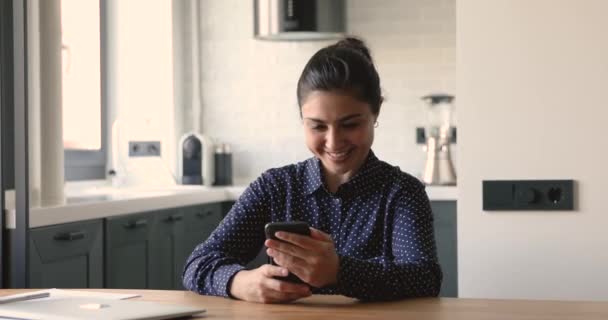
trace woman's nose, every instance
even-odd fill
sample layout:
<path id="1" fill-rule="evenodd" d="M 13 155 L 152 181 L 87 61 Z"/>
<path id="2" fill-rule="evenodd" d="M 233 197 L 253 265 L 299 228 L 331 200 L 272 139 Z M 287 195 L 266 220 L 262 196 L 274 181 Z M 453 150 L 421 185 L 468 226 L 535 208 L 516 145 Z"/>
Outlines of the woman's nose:
<path id="1" fill-rule="evenodd" d="M 344 143 L 343 139 L 342 134 L 339 129 L 331 128 L 327 130 L 326 141 L 325 146 L 326 144 L 326 149 L 333 151 L 338 151 Z"/>

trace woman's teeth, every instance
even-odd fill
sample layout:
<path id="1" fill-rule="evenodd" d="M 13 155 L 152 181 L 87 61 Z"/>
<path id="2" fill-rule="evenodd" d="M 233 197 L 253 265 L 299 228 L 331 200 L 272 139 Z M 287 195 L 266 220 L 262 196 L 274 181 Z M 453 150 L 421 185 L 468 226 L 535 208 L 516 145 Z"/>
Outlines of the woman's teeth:
<path id="1" fill-rule="evenodd" d="M 350 150 L 346 151 L 336 152 L 327 152 L 327 153 L 332 160 L 344 160 L 350 154 Z"/>

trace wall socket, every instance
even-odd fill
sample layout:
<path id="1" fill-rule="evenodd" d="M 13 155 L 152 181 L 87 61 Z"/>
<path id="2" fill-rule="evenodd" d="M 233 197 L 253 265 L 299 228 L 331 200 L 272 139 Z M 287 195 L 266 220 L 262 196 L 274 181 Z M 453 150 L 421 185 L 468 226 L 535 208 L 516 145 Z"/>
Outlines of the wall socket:
<path id="1" fill-rule="evenodd" d="M 159 157 L 161 154 L 161 145 L 160 141 L 129 141 L 129 157 Z"/>
<path id="2" fill-rule="evenodd" d="M 483 211 L 500 210 L 522 210 L 526 211 L 535 210 L 556 210 L 567 211 L 574 210 L 574 180 L 484 180 L 482 183 L 483 201 Z"/>

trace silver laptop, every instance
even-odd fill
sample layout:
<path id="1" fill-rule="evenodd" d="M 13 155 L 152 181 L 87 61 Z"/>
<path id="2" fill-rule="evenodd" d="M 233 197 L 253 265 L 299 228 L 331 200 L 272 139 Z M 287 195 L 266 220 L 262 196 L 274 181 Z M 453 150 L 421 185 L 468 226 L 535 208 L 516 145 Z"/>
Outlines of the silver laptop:
<path id="1" fill-rule="evenodd" d="M 172 319 L 196 315 L 204 313 L 206 309 L 180 305 L 163 304 L 154 302 L 104 299 L 96 298 L 62 298 L 40 301 L 32 300 L 15 302 L 4 304 L 0 306 L 0 318 L 5 317 L 17 319 L 50 320 L 69 320 L 90 319 L 94 320 L 98 319 L 111 320 L 153 320 Z"/>

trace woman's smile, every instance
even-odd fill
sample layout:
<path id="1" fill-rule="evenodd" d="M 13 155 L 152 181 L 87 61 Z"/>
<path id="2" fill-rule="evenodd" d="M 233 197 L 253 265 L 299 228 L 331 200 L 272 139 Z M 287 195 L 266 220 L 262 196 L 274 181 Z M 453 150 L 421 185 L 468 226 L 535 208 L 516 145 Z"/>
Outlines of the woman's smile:
<path id="1" fill-rule="evenodd" d="M 337 151 L 325 151 L 331 161 L 338 163 L 342 163 L 347 161 L 352 152 L 355 148 L 350 148 L 345 150 Z"/>

